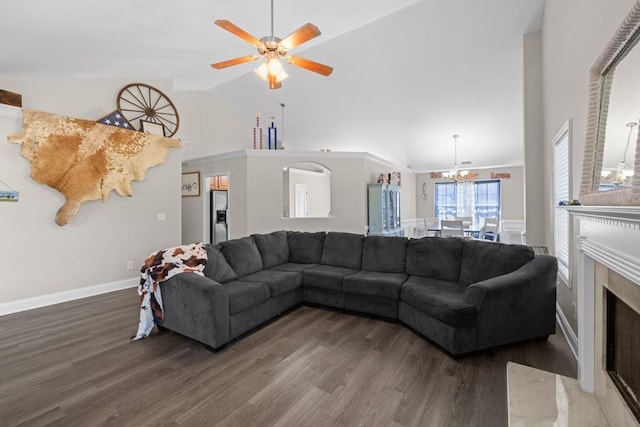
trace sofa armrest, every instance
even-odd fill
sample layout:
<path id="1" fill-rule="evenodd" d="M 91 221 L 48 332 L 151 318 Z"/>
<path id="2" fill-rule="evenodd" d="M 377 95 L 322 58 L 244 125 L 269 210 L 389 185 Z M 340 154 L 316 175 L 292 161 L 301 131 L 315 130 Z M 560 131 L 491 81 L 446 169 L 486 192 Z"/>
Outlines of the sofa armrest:
<path id="1" fill-rule="evenodd" d="M 464 301 L 475 306 L 478 311 L 476 325 L 479 340 L 488 340 L 488 344 L 497 345 L 503 342 L 509 342 L 515 337 L 522 338 L 535 338 L 555 333 L 556 288 L 557 262 L 556 257 L 545 255 L 538 255 L 529 262 L 514 272 L 472 284 L 467 289 Z"/>
<path id="2" fill-rule="evenodd" d="M 221 284 L 211 279 L 192 273 L 181 273 L 162 283 L 161 288 L 164 310 L 164 322 L 161 326 L 206 344 L 216 349 L 228 342 L 229 338 L 229 306 L 227 292 Z"/>
<path id="3" fill-rule="evenodd" d="M 486 298 L 494 298 L 501 293 L 506 293 L 516 291 L 518 295 L 524 296 L 521 292 L 530 292 L 537 293 L 541 291 L 540 287 L 550 287 L 555 291 L 555 282 L 557 271 L 557 261 L 555 257 L 544 255 L 538 255 L 531 260 L 516 271 L 479 282 L 474 283 L 469 286 L 465 295 L 465 302 L 472 304 L 479 310 L 483 304 Z"/>

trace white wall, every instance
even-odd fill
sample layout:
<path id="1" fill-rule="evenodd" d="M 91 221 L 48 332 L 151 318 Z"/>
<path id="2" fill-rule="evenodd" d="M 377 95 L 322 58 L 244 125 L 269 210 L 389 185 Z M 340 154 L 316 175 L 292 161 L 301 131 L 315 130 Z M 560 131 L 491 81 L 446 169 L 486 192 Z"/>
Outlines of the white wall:
<path id="1" fill-rule="evenodd" d="M 545 200 L 547 208 L 544 213 L 546 224 L 552 224 L 554 204 L 552 199 L 553 153 L 553 137 L 568 119 L 572 119 L 571 162 L 572 192 L 569 198 L 578 198 L 583 159 L 587 112 L 589 70 L 634 4 L 634 0 L 556 0 L 545 2 L 542 43 L 543 53 L 543 93 L 545 166 L 544 175 Z M 577 334 L 577 322 L 572 305 L 577 299 L 577 284 L 574 276 L 572 289 L 561 285 L 558 289 L 558 302 L 573 330 Z M 545 240 L 551 247 L 553 240 L 553 228 L 547 226 Z"/>
<path id="2" fill-rule="evenodd" d="M 367 222 L 367 199 L 366 184 L 374 182 L 379 173 L 400 169 L 364 153 L 267 151 L 242 150 L 242 151 L 184 163 L 184 172 L 200 171 L 202 177 L 222 172 L 229 173 L 229 200 L 230 204 L 228 220 L 230 238 L 236 238 L 255 233 L 266 233 L 277 230 L 322 231 L 338 231 L 363 233 Z M 331 170 L 332 188 L 332 218 L 286 218 L 282 217 L 283 207 L 283 169 L 296 163 L 311 161 L 322 164 Z M 203 216 L 205 209 L 203 197 L 183 198 L 183 239 L 184 243 L 203 240 L 205 227 Z M 413 173 L 403 169 L 403 190 L 408 196 L 402 198 L 402 216 L 415 217 L 414 183 L 415 179 Z"/>
<path id="3" fill-rule="evenodd" d="M 176 103 L 181 102 L 180 113 L 185 129 L 179 136 L 188 143 L 184 146 L 183 160 L 191 160 L 201 158 L 215 154 L 251 147 L 251 134 L 253 123 L 242 121 L 234 111 L 219 98 L 210 92 L 175 92 L 172 99 Z"/>
<path id="4" fill-rule="evenodd" d="M 502 179 L 501 183 L 502 199 L 502 220 L 520 220 L 524 219 L 524 192 L 523 167 L 510 167 L 508 168 L 496 168 L 489 170 L 468 170 L 472 173 L 477 173 L 480 180 L 491 179 L 491 173 L 508 173 L 511 177 L 508 179 Z M 434 217 L 434 195 L 436 182 L 444 182 L 444 179 L 432 179 L 430 173 L 416 175 L 415 193 L 417 202 L 417 217 Z M 426 199 L 422 198 L 422 183 L 426 183 L 427 195 Z"/>
<path id="5" fill-rule="evenodd" d="M 64 197 L 57 191 L 30 179 L 30 163 L 20 155 L 20 145 L 6 142 L 6 136 L 19 131 L 22 126 L 22 118 L 0 116 L 0 179 L 21 193 L 18 203 L 0 203 L 0 223 L 3 228 L 0 244 L 0 312 L 9 310 L 8 304 L 31 299 L 43 299 L 52 294 L 63 293 L 69 295 L 88 287 L 102 285 L 107 288 L 133 284 L 143 260 L 153 251 L 180 243 L 181 208 L 180 203 L 180 187 L 181 149 L 172 149 L 165 163 L 149 169 L 143 182 L 133 182 L 133 197 L 127 198 L 112 192 L 108 201 L 93 201 L 83 204 L 73 222 L 61 227 L 54 223 L 55 212 L 64 203 Z M 108 79 L 53 78 L 22 78 L 0 77 L 0 88 L 23 94 L 23 107 L 84 119 L 99 119 L 116 108 L 116 96 L 120 88 L 132 80 Z M 158 87 L 171 97 L 170 81 L 149 81 L 151 85 Z M 166 221 L 158 222 L 156 213 L 165 213 Z M 134 261 L 134 270 L 126 270 L 126 261 Z"/>

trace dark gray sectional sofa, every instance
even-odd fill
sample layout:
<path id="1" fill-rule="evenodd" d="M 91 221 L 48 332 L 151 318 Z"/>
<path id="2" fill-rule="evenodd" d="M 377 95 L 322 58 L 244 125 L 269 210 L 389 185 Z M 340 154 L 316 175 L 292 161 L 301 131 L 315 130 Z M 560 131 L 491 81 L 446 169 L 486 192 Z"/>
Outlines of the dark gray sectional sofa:
<path id="1" fill-rule="evenodd" d="M 203 276 L 188 273 L 176 275 L 161 285 L 166 317 L 162 326 L 218 349 L 231 340 L 271 319 L 286 310 L 301 303 L 331 307 L 398 320 L 433 341 L 453 356 L 514 342 L 546 337 L 555 332 L 555 314 L 557 261 L 553 256 L 535 254 L 530 247 L 464 239 L 428 237 L 417 239 L 398 237 L 365 236 L 350 233 L 278 231 L 227 241 L 215 246 L 207 245 L 208 259 Z"/>

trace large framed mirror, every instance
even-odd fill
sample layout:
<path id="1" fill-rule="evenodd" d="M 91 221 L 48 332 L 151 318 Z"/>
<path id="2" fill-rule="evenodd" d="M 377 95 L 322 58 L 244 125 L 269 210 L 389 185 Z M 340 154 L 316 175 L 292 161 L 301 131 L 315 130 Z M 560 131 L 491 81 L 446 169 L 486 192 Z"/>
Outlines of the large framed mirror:
<path id="1" fill-rule="evenodd" d="M 640 47 L 636 47 L 640 38 L 640 0 L 638 0 L 593 66 L 590 71 L 589 100 L 582 178 L 579 198 L 583 205 L 640 205 L 640 140 L 638 131 L 640 118 L 640 80 L 638 72 L 640 68 Z"/>
<path id="2" fill-rule="evenodd" d="M 283 217 L 288 218 L 323 218 L 332 217 L 331 204 L 331 172 L 327 167 L 315 162 L 298 162 L 284 169 L 283 176 Z"/>

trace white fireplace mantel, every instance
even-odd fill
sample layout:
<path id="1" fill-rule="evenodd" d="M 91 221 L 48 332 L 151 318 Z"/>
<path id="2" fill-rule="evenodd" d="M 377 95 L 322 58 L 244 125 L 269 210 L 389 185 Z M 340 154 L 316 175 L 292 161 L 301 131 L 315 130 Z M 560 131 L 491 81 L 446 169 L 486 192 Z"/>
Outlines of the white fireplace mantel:
<path id="1" fill-rule="evenodd" d="M 580 221 L 576 237 L 577 249 L 593 259 L 607 266 L 635 283 L 640 283 L 640 207 L 590 206 L 583 207 L 568 207 L 569 212 Z"/>
<path id="2" fill-rule="evenodd" d="M 640 206 L 565 206 L 566 209 L 573 214 L 588 217 L 594 217 L 602 219 L 608 219 L 613 221 L 618 220 L 640 225 Z"/>
<path id="3" fill-rule="evenodd" d="M 596 283 L 595 266 L 597 262 L 612 270 L 636 284 L 640 286 L 640 207 L 620 206 L 572 206 L 567 208 L 574 220 L 576 244 L 574 253 L 576 262 L 577 280 L 578 342 L 578 381 L 583 391 L 597 394 L 596 379 L 601 364 L 596 359 L 596 344 L 599 340 L 596 334 L 601 334 L 601 328 L 596 327 L 597 309 L 597 289 L 601 290 L 602 283 Z"/>

